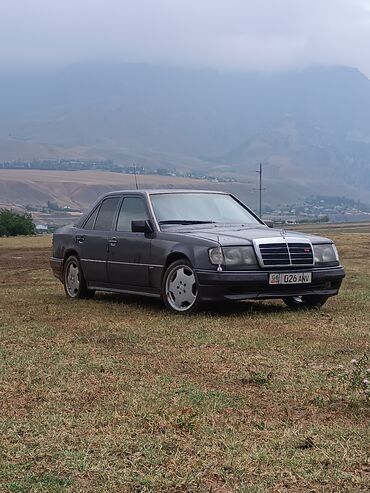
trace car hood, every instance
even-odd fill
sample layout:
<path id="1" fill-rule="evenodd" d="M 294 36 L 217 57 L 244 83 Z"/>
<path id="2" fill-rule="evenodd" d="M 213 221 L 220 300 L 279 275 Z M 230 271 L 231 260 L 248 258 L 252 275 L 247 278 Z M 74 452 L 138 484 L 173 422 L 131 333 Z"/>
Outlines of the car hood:
<path id="1" fill-rule="evenodd" d="M 262 225 L 260 226 L 251 227 L 243 226 L 216 226 L 212 228 L 206 227 L 193 229 L 187 228 L 181 231 L 181 234 L 202 239 L 218 242 L 224 246 L 251 245 L 254 239 L 275 238 L 280 238 L 285 237 L 287 240 L 298 237 L 316 243 L 326 242 L 331 241 L 326 238 L 314 235 L 309 235 L 305 233 L 294 231 L 286 231 L 282 229 L 273 229 Z M 180 233 L 179 229 L 176 233 Z"/>

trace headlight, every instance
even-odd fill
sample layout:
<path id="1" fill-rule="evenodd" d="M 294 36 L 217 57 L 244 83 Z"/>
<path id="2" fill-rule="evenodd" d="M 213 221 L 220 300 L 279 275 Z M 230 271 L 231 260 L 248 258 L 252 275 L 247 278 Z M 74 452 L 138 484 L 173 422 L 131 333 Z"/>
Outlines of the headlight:
<path id="1" fill-rule="evenodd" d="M 209 250 L 209 256 L 211 263 L 217 265 L 221 264 L 228 265 L 256 265 L 257 263 L 256 257 L 252 246 L 246 246 L 244 247 L 219 247 L 213 248 Z"/>
<path id="2" fill-rule="evenodd" d="M 339 261 L 337 250 L 334 244 L 320 244 L 318 245 L 313 245 L 314 254 L 314 258 L 315 264 L 336 262 Z"/>

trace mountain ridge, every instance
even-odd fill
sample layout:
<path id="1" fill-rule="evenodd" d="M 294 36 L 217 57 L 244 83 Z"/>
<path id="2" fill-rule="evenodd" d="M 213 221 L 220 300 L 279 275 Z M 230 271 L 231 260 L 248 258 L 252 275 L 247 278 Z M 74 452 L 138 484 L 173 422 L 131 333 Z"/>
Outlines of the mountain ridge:
<path id="1" fill-rule="evenodd" d="M 135 162 L 153 168 L 161 166 L 210 171 L 224 171 L 252 177 L 258 161 L 267 163 L 266 176 L 291 186 L 302 182 L 313 194 L 318 187 L 322 193 L 337 191 L 370 202 L 370 81 L 356 69 L 345 67 L 314 67 L 309 69 L 271 74 L 217 72 L 209 70 L 189 70 L 140 64 L 121 64 L 90 62 L 75 64 L 55 72 L 26 75 L 3 74 L 0 79 L 0 160 L 45 158 L 54 157 L 112 159 L 119 163 Z"/>

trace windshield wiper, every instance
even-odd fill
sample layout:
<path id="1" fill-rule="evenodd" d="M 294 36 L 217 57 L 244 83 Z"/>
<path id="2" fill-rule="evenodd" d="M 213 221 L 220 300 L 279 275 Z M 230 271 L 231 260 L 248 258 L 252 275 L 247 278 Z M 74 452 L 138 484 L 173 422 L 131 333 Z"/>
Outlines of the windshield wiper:
<path id="1" fill-rule="evenodd" d="M 165 225 L 168 224 L 168 225 L 175 224 L 183 225 L 202 224 L 214 224 L 215 222 L 216 221 L 196 220 L 163 220 L 158 222 L 161 224 Z"/>

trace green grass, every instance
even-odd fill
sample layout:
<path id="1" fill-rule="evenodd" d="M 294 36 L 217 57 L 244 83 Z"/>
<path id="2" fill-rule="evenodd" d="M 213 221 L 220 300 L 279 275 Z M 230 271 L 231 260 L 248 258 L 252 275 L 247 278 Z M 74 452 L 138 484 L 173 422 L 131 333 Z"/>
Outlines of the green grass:
<path id="1" fill-rule="evenodd" d="M 165 311 L 159 302 L 100 294 L 93 300 L 73 302 L 65 298 L 61 284 L 53 278 L 48 267 L 48 237 L 0 240 L 0 491 L 9 492 L 250 492 L 368 492 L 370 465 L 369 406 L 362 395 L 332 377 L 336 370 L 369 350 L 370 314 L 370 260 L 369 255 L 370 233 L 355 234 L 335 230 L 335 235 L 348 275 L 339 297 L 329 301 L 321 311 L 291 313 L 279 302 L 243 303 L 188 317 L 175 316 Z"/>

